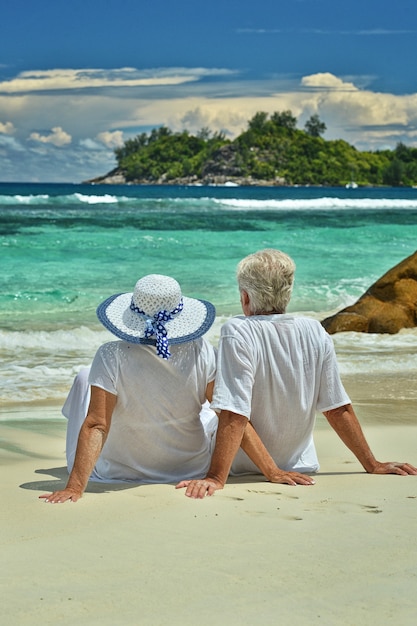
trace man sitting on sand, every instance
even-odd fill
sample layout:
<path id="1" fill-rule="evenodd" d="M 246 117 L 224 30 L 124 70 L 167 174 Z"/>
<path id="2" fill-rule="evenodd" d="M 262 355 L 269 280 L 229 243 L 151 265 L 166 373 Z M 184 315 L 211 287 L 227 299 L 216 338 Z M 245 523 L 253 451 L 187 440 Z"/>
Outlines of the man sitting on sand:
<path id="1" fill-rule="evenodd" d="M 376 460 L 367 443 L 348 396 L 340 379 L 333 343 L 330 337 L 317 320 L 285 314 L 291 295 L 295 269 L 294 260 L 278 250 L 267 249 L 248 256 L 238 264 L 237 277 L 244 316 L 233 317 L 223 325 L 220 338 L 217 369 L 212 407 L 220 414 L 216 443 L 209 471 L 203 480 L 182 480 L 176 488 L 186 487 L 186 495 L 193 498 L 201 498 L 223 488 L 230 471 L 234 475 L 262 472 L 269 481 L 277 483 L 311 485 L 315 481 L 307 474 L 317 472 L 319 468 L 313 437 L 316 411 L 321 411 L 342 440 L 355 455 L 368 473 L 381 474 L 417 475 L 417 469 L 408 463 L 380 462 Z M 239 447 L 250 423 L 261 439 L 253 439 L 255 448 L 250 450 L 256 466 Z"/>

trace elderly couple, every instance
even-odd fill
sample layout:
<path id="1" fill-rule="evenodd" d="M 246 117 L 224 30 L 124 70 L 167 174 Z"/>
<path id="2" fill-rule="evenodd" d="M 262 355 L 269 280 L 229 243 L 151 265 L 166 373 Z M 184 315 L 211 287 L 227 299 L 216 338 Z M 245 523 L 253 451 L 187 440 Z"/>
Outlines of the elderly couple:
<path id="1" fill-rule="evenodd" d="M 250 255 L 239 263 L 237 273 L 243 316 L 233 317 L 223 325 L 216 360 L 216 351 L 203 337 L 214 321 L 216 309 L 208 302 L 183 296 L 179 284 L 172 278 L 160 275 L 148 275 L 138 281 L 133 292 L 110 297 L 98 307 L 97 314 L 104 326 L 120 339 L 100 346 L 91 365 L 77 376 L 62 411 L 68 419 L 67 440 L 68 482 L 63 490 L 40 496 L 48 503 L 76 502 L 82 495 L 89 481 L 129 481 L 137 483 L 176 483 L 190 498 L 201 498 L 223 488 L 229 475 L 262 474 L 271 482 L 293 485 L 312 485 L 319 467 L 313 437 L 316 411 L 321 411 L 342 440 L 369 473 L 382 474 L 417 475 L 417 469 L 409 463 L 378 462 L 368 445 L 340 378 L 332 340 L 318 321 L 285 313 L 292 291 L 295 267 L 291 257 L 276 249 L 266 249 Z"/>

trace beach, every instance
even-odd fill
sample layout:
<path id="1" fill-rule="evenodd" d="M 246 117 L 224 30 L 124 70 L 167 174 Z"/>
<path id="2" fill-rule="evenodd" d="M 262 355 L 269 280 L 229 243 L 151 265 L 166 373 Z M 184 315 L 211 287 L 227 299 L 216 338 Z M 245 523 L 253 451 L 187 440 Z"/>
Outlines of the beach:
<path id="1" fill-rule="evenodd" d="M 290 254 L 298 264 L 290 312 L 322 319 L 352 303 L 389 269 L 415 251 L 417 233 L 417 189 L 260 188 L 101 186 L 26 184 L 0 184 L 0 240 L 2 264 L 0 299 L 0 418 L 2 599 L 0 625 L 155 626 L 253 626 L 375 626 L 414 626 L 417 585 L 416 545 L 417 477 L 368 476 L 322 417 L 318 416 L 315 437 L 321 468 L 313 487 L 268 484 L 260 475 L 229 480 L 225 489 L 201 501 L 189 500 L 172 485 L 90 484 L 80 502 L 52 506 L 38 497 L 65 485 L 65 421 L 60 411 L 76 372 L 91 361 L 99 345 L 114 338 L 97 322 L 96 306 L 113 293 L 132 290 L 136 279 L 148 273 L 168 273 L 179 281 L 186 296 L 208 299 L 216 305 L 217 318 L 206 338 L 216 346 L 223 321 L 241 312 L 235 280 L 235 266 L 243 256 L 263 247 L 281 248 Z M 390 336 L 348 332 L 333 335 L 341 376 L 376 457 L 383 461 L 407 461 L 417 466 L 417 327 Z"/>
<path id="2" fill-rule="evenodd" d="M 65 420 L 61 418 L 59 405 L 16 406 L 7 421 L 7 409 L 3 409 L 0 431 L 2 442 L 2 526 L 1 541 L 3 598 L 0 624 L 27 625 L 45 624 L 128 625 L 164 626 L 274 624 L 366 626 L 377 624 L 414 625 L 417 584 L 416 546 L 417 476 L 368 476 L 320 415 L 317 421 L 315 436 L 321 467 L 314 486 L 307 487 L 270 484 L 257 475 L 230 480 L 223 491 L 201 501 L 190 500 L 171 485 L 131 486 L 90 484 L 80 502 L 51 506 L 37 497 L 64 484 L 67 475 L 65 465 Z M 379 459 L 416 462 L 417 426 L 415 418 L 417 382 L 410 377 L 391 377 L 391 387 L 385 379 L 350 379 L 345 382 L 373 451 Z"/>

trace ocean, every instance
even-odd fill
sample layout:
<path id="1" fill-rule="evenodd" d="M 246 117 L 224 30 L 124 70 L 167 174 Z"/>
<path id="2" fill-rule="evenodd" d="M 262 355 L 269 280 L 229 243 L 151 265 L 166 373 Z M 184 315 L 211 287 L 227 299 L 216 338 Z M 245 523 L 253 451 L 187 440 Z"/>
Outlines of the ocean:
<path id="1" fill-rule="evenodd" d="M 185 295 L 208 299 L 216 305 L 217 319 L 208 337 L 215 345 L 222 322 L 241 311 L 235 278 L 235 268 L 241 257 L 264 247 L 280 248 L 292 256 L 297 264 L 295 287 L 289 311 L 320 319 L 356 301 L 373 282 L 417 249 L 417 189 L 372 188 L 366 189 L 287 187 L 234 187 L 118 186 L 51 184 L 4 184 L 0 185 L 0 248 L 1 252 L 0 297 L 0 417 L 22 405 L 63 402 L 76 372 L 91 361 L 98 346 L 113 337 L 96 321 L 95 308 L 111 294 L 132 290 L 137 279 L 148 273 L 163 273 L 177 278 Z M 333 335 L 342 376 L 394 375 L 417 378 L 417 328 L 391 335 L 344 333 Z"/>

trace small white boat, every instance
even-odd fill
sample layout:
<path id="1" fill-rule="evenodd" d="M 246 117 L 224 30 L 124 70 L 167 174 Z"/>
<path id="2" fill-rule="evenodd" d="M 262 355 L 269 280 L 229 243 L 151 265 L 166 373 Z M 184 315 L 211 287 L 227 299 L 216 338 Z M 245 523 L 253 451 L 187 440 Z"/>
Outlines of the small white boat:
<path id="1" fill-rule="evenodd" d="M 354 189 L 358 188 L 358 184 L 356 183 L 357 182 L 351 181 L 344 186 L 348 189 Z"/>

